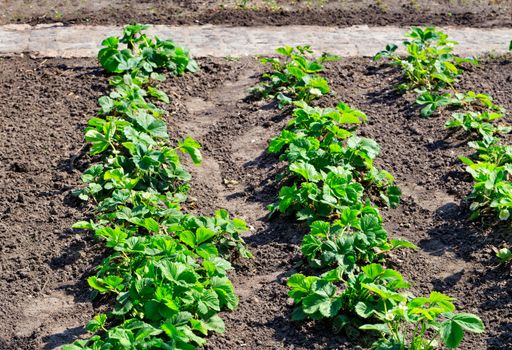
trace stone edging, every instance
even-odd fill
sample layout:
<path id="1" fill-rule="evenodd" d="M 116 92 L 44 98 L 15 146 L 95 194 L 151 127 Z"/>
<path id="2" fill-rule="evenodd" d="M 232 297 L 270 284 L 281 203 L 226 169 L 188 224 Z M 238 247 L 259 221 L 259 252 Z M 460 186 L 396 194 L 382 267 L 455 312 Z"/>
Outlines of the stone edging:
<path id="1" fill-rule="evenodd" d="M 190 49 L 195 56 L 213 56 L 217 57 L 255 55 L 273 53 L 275 48 L 281 45 L 311 44 L 317 51 L 326 51 L 344 56 L 372 56 L 391 42 L 399 42 L 408 28 L 355 26 L 351 27 L 289 26 L 272 27 L 268 26 L 252 27 L 235 27 L 211 25 L 195 26 L 177 26 L 155 25 L 149 30 L 150 34 L 155 34 L 163 38 L 171 38 Z M 117 35 L 121 32 L 121 27 L 113 26 L 90 26 L 82 25 L 64 26 L 60 24 L 42 25 L 32 26 L 23 24 L 0 26 L 0 55 L 27 53 L 43 57 L 95 57 L 101 42 L 106 36 Z M 445 27 L 441 29 L 460 44 L 456 49 L 456 53 L 463 55 L 477 55 L 489 52 L 505 53 L 512 38 L 512 28 L 493 28 L 489 29 L 475 28 Z"/>

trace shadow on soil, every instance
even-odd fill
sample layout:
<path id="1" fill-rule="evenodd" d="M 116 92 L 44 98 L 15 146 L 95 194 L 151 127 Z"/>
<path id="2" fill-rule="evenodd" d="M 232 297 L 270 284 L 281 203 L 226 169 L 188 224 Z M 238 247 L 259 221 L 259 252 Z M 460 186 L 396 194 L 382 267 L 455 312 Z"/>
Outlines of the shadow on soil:
<path id="1" fill-rule="evenodd" d="M 476 252 L 481 252 L 491 246 L 501 246 L 507 238 L 507 228 L 503 225 L 497 225 L 491 226 L 483 221 L 470 221 L 469 217 L 471 213 L 465 200 L 460 205 L 453 203 L 446 204 L 437 209 L 435 213 L 435 219 L 436 225 L 428 231 L 429 238 L 422 240 L 419 244 L 422 249 L 433 255 L 441 256 L 447 251 L 454 252 L 458 256 L 468 261 L 473 259 L 472 254 Z M 450 176 L 449 173 L 444 176 Z"/>
<path id="2" fill-rule="evenodd" d="M 491 332 L 486 340 L 488 349 L 504 349 L 512 346 L 512 340 L 510 336 L 512 329 L 512 323 L 510 319 L 511 298 L 512 290 L 511 267 L 499 263 L 490 247 L 502 247 L 505 242 L 510 242 L 510 229 L 502 224 L 492 226 L 481 221 L 469 221 L 470 210 L 464 202 L 460 206 L 452 203 L 440 207 L 436 212 L 437 221 L 441 222 L 428 232 L 430 238 L 420 241 L 420 247 L 431 255 L 442 256 L 448 251 L 452 252 L 465 261 L 470 262 L 473 267 L 476 260 L 479 264 L 470 271 L 462 270 L 454 273 L 442 279 L 438 278 L 432 280 L 432 284 L 435 290 L 448 293 L 461 288 L 463 284 L 471 283 L 473 289 L 479 291 L 477 295 L 468 296 L 469 299 L 475 299 L 472 303 L 476 304 L 480 310 L 484 310 L 488 314 L 503 315 L 497 317 L 497 324 L 493 326 Z"/>
<path id="3" fill-rule="evenodd" d="M 53 334 L 49 336 L 44 337 L 43 340 L 45 343 L 43 350 L 51 350 L 56 349 L 64 345 L 69 344 L 73 342 L 78 339 L 82 335 L 88 331 L 84 327 L 80 326 L 81 327 L 76 327 L 68 329 L 60 333 Z"/>
<path id="4" fill-rule="evenodd" d="M 68 266 L 76 265 L 83 258 L 84 254 L 90 255 L 92 259 L 89 263 L 89 266 L 98 266 L 106 256 L 106 251 L 103 249 L 96 250 L 94 234 L 90 231 L 68 228 L 57 234 L 60 240 L 68 239 L 74 237 L 59 256 L 52 257 L 49 262 L 49 267 L 53 270 L 63 270 Z M 91 291 L 86 279 L 94 273 L 93 269 L 89 268 L 71 282 L 62 284 L 56 289 L 62 291 L 66 294 L 72 296 L 75 303 L 79 304 L 91 301 Z M 48 335 L 43 338 L 44 344 L 44 350 L 56 349 L 63 345 L 71 343 L 87 332 L 84 326 L 69 328 L 62 332 Z M 76 169 L 83 171 L 88 167 L 89 161 L 85 155 L 88 147 L 83 147 L 77 154 L 65 159 L 59 161 L 58 167 L 63 170 L 68 172 L 72 172 Z M 88 205 L 80 200 L 69 191 L 63 200 L 63 204 L 68 207 L 78 209 L 84 213 L 84 219 L 90 216 Z M 106 303 L 103 301 L 95 301 L 93 306 L 98 307 Z M 91 247 L 95 250 L 94 255 L 87 252 Z"/>

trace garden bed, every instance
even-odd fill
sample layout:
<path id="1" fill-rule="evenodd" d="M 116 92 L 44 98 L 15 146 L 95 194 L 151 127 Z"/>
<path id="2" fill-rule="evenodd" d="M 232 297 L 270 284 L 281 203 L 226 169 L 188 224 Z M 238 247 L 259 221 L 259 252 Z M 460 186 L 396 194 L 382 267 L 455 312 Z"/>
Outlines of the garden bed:
<path id="1" fill-rule="evenodd" d="M 70 191 L 80 184 L 79 174 L 86 166 L 88 156 L 83 156 L 83 130 L 87 119 L 97 113 L 96 100 L 106 88 L 106 79 L 95 60 L 32 59 L 16 57 L 0 60 L 1 108 L 0 175 L 3 189 L 0 194 L 1 236 L 2 240 L 0 278 L 8 283 L 0 284 L 0 349 L 50 349 L 70 341 L 83 332 L 83 326 L 104 302 L 92 306 L 85 280 L 103 254 L 90 235 L 69 229 L 72 223 L 87 215 L 87 208 L 70 196 Z M 216 208 L 226 208 L 233 214 L 246 220 L 253 230 L 244 238 L 255 256 L 253 260 L 238 262 L 231 278 L 241 303 L 235 312 L 225 314 L 226 333 L 209 339 L 208 349 L 270 348 L 275 349 L 366 349 L 365 339 L 352 340 L 341 336 L 332 336 L 325 323 L 294 323 L 290 321 L 291 304 L 287 296 L 286 278 L 301 269 L 299 244 L 307 229 L 286 218 L 267 219 L 265 206 L 275 201 L 278 189 L 274 176 L 282 166 L 275 157 L 266 153 L 267 141 L 286 125 L 287 114 L 278 112 L 273 105 L 248 99 L 248 89 L 256 83 L 263 68 L 254 58 L 228 59 L 200 59 L 200 73 L 169 79 L 160 86 L 172 99 L 168 121 L 172 136 L 191 135 L 203 145 L 204 162 L 198 169 L 187 163 L 194 176 L 188 211 L 211 215 Z M 322 98 L 318 104 L 329 105 L 341 100 L 365 112 L 371 121 L 361 129 L 363 135 L 374 138 L 381 146 L 380 165 L 394 174 L 403 194 L 401 207 L 382 213 L 391 238 L 405 238 L 420 246 L 419 251 L 396 251 L 389 259 L 412 283 L 418 295 L 435 289 L 457 298 L 458 309 L 480 315 L 488 328 L 483 335 L 468 335 L 460 349 L 503 349 L 512 346 L 512 322 L 510 268 L 498 265 L 491 247 L 499 245 L 505 239 L 499 231 L 468 222 L 469 211 L 464 199 L 471 189 L 471 180 L 464 172 L 456 155 L 468 153 L 465 142 L 443 129 L 447 114 L 423 120 L 414 106 L 414 95 L 398 95 L 392 87 L 401 74 L 393 69 L 367 59 L 346 59 L 327 65 L 326 71 L 335 95 Z M 510 57 L 484 58 L 481 65 L 464 73 L 459 84 L 460 88 L 487 92 L 506 108 L 512 110 L 512 62 Z"/>
<path id="2" fill-rule="evenodd" d="M 464 1 L 442 0 L 352 0 L 345 1 L 327 0 L 300 0 L 296 1 L 278 0 L 212 0 L 208 1 L 192 0 L 184 1 L 180 0 L 122 1 L 101 1 L 83 0 L 78 3 L 70 0 L 48 1 L 42 0 L 30 5 L 21 0 L 14 0 L 0 6 L 0 24 L 11 23 L 27 23 L 34 24 L 60 22 L 67 24 L 116 24 L 121 25 L 131 22 L 140 22 L 158 24 L 221 24 L 243 26 L 268 25 L 316 25 L 339 26 L 362 25 L 454 25 L 484 27 L 495 27 L 512 26 L 512 4 L 507 0 L 472 0 Z"/>

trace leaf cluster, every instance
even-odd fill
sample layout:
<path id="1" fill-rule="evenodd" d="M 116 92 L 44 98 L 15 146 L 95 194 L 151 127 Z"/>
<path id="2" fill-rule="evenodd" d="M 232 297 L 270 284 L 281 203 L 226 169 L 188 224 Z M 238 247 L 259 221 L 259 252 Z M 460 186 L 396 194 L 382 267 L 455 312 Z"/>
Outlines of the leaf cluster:
<path id="1" fill-rule="evenodd" d="M 360 308 L 360 303 L 365 303 L 375 308 L 380 302 L 378 296 L 374 295 L 363 286 L 372 284 L 385 287 L 390 291 L 397 291 L 402 288 L 406 288 L 410 286 L 397 271 L 386 269 L 379 264 L 374 263 L 362 267 L 358 274 L 350 273 L 346 274 L 338 268 L 326 272 L 320 276 L 305 276 L 301 274 L 295 274 L 289 278 L 287 284 L 290 289 L 289 296 L 293 299 L 296 306 L 292 315 L 292 320 L 303 320 L 307 318 L 317 320 L 327 318 L 332 322 L 333 331 L 337 333 L 343 330 L 352 336 L 359 335 L 358 327 L 362 325 L 362 320 L 356 312 L 356 307 Z"/>
<path id="2" fill-rule="evenodd" d="M 262 75 L 262 82 L 252 89 L 252 93 L 259 99 L 265 99 L 269 98 L 277 100 L 280 108 L 290 104 L 294 101 L 304 101 L 308 103 L 330 92 L 328 80 L 320 75 L 324 68 L 323 62 L 338 60 L 339 57 L 328 54 L 324 54 L 319 57 L 314 57 L 312 48 L 306 45 L 293 47 L 287 46 L 281 47 L 275 50 L 281 57 L 265 57 L 260 59 L 261 63 L 268 64 L 272 67 L 272 71 Z"/>
<path id="3" fill-rule="evenodd" d="M 460 130 L 474 139 L 467 144 L 476 151 L 471 157 L 459 157 L 466 166 L 466 170 L 472 177 L 474 181 L 473 188 L 468 198 L 471 202 L 470 207 L 472 213 L 469 219 L 475 219 L 482 216 L 496 215 L 501 222 L 509 220 L 512 208 L 512 184 L 511 180 L 512 168 L 512 146 L 505 144 L 500 136 L 508 134 L 512 131 L 512 126 L 504 124 L 496 124 L 496 121 L 503 119 L 505 112 L 504 108 L 494 103 L 492 97 L 486 94 L 471 91 L 464 93 L 455 93 L 454 100 L 451 106 L 462 111 L 452 113 L 452 119 L 445 122 L 445 128 Z"/>
<path id="4" fill-rule="evenodd" d="M 509 133 L 512 129 L 509 125 L 495 125 L 496 121 L 503 118 L 505 112 L 504 108 L 498 105 L 494 104 L 492 97 L 486 94 L 469 91 L 465 93 L 455 93 L 450 102 L 450 107 L 459 110 L 463 111 L 452 113 L 452 119 L 445 123 L 445 127 L 449 129 L 462 129 L 465 133 L 477 138 L 482 138 L 486 136 L 492 137 Z"/>
<path id="5" fill-rule="evenodd" d="M 300 206 L 310 213 L 310 208 L 318 206 L 323 207 L 328 206 L 347 205 L 341 200 L 341 196 L 354 202 L 363 195 L 356 192 L 362 192 L 366 188 L 366 195 L 378 194 L 383 202 L 390 207 L 396 207 L 399 203 L 400 190 L 394 184 L 394 177 L 388 172 L 375 167 L 374 162 L 380 152 L 380 147 L 374 139 L 357 136 L 357 126 L 367 121 L 367 117 L 364 113 L 341 102 L 334 108 L 312 107 L 303 102 L 296 102 L 296 108 L 288 125 L 279 136 L 271 140 L 268 150 L 271 153 L 281 153 L 280 159 L 289 162 L 286 171 L 279 177 L 294 180 L 294 185 L 297 189 L 306 186 L 310 194 L 316 193 L 321 196 L 316 203 L 309 205 L 301 202 L 301 196 L 291 200 L 286 200 L 278 207 L 282 213 L 289 207 L 295 207 Z M 320 210 L 319 216 L 328 216 L 333 214 L 333 208 Z M 340 186 L 343 182 L 347 184 L 347 194 L 342 194 Z M 289 185 L 282 187 L 283 194 L 292 192 Z M 304 201 L 315 200 L 313 195 L 305 195 Z M 306 219 L 313 219 L 313 213 L 307 215 L 300 215 Z M 340 191 L 335 190 L 340 187 Z M 337 201 L 334 197 L 339 197 Z"/>
<path id="6" fill-rule="evenodd" d="M 376 303 L 360 302 L 356 305 L 356 311 L 359 316 L 364 318 L 373 317 L 377 319 L 382 323 L 365 324 L 359 329 L 378 331 L 382 337 L 373 344 L 373 348 L 377 350 L 394 349 L 427 350 L 439 348 L 439 339 L 449 349 L 457 348 L 463 340 L 465 332 L 483 333 L 485 328 L 483 323 L 478 316 L 468 313 L 457 313 L 452 298 L 438 292 L 431 292 L 428 297 L 413 297 L 402 294 L 378 284 L 363 284 L 364 288 L 368 290 L 380 301 Z"/>
<path id="7" fill-rule="evenodd" d="M 414 27 L 405 35 L 407 39 L 403 43 L 407 53 L 405 59 L 397 53 L 398 46 L 394 44 L 388 44 L 385 49 L 379 52 L 374 57 L 375 61 L 384 58 L 391 60 L 392 64 L 397 66 L 402 70 L 404 81 L 397 87 L 401 90 L 416 90 L 418 94 L 417 103 L 424 106 L 421 111 L 422 116 L 427 117 L 433 114 L 437 108 L 449 104 L 450 96 L 443 91 L 447 87 L 451 87 L 462 72 L 462 63 L 476 64 L 477 60 L 471 57 L 462 58 L 452 54 L 456 42 L 448 39 L 447 35 L 433 27 L 422 28 Z"/>
<path id="8" fill-rule="evenodd" d="M 291 290 L 289 294 L 297 306 L 292 315 L 293 320 L 302 320 L 308 318 L 316 320 L 325 318 L 330 319 L 335 333 L 344 330 L 352 336 L 359 336 L 359 330 L 377 331 L 381 337 L 373 343 L 372 348 L 379 350 L 399 349 L 420 350 L 436 349 L 439 345 L 439 338 L 449 349 L 458 347 L 462 340 L 465 332 L 481 333 L 485 330 L 483 323 L 476 315 L 465 313 L 456 313 L 452 298 L 438 292 L 433 292 L 427 297 L 415 297 L 405 290 L 411 286 L 397 271 L 385 268 L 377 263 L 363 266 L 359 275 L 350 274 L 346 280 L 342 280 L 339 269 L 329 271 L 318 277 L 295 274 L 287 281 Z M 368 320 L 375 320 L 381 323 L 366 323 Z"/>
<path id="9" fill-rule="evenodd" d="M 164 69 L 174 75 L 180 75 L 186 72 L 196 72 L 199 68 L 195 60 L 191 58 L 187 50 L 178 46 L 171 40 L 161 40 L 157 37 L 151 38 L 141 31 L 148 29 L 149 25 L 135 24 L 125 26 L 122 37 L 110 37 L 106 39 L 101 43 L 103 47 L 98 54 L 98 60 L 105 70 L 111 73 L 140 72 L 141 75 L 146 76 L 159 69 Z"/>
<path id="10" fill-rule="evenodd" d="M 512 168 L 512 146 L 501 144 L 497 138 L 490 136 L 484 136 L 483 139 L 469 143 L 470 146 L 476 150 L 476 159 L 472 159 L 465 157 L 459 157 L 466 166 L 466 171 L 472 176 L 474 181 L 473 188 L 468 198 L 471 202 L 470 208 L 472 211 L 471 219 L 475 219 L 481 216 L 492 214 L 497 215 L 500 220 L 505 221 L 509 220 L 512 208 L 512 184 L 511 180 Z"/>
<path id="11" fill-rule="evenodd" d="M 387 233 L 382 225 L 382 219 L 377 208 L 370 203 L 373 197 L 391 207 L 395 207 L 399 205 L 400 191 L 393 183 L 394 179 L 391 174 L 374 166 L 374 161 L 380 151 L 378 144 L 372 139 L 356 136 L 357 125 L 368 120 L 365 114 L 341 102 L 334 108 L 311 107 L 303 101 L 295 103 L 296 107 L 286 129 L 269 143 L 269 153 L 280 153 L 280 160 L 287 161 L 288 165 L 283 173 L 279 174 L 279 178 L 291 185 L 283 185 L 279 191 L 278 202 L 269 206 L 270 212 L 294 213 L 298 220 L 306 220 L 310 225 L 311 233 L 305 236 L 302 245 L 302 253 L 313 268 L 342 267 L 344 272 L 356 271 L 360 265 L 378 260 L 381 254 L 399 246 L 394 246 L 388 242 Z"/>
<path id="12" fill-rule="evenodd" d="M 512 251 L 508 248 L 505 247 L 500 249 L 494 248 L 496 256 L 499 259 L 500 263 L 506 264 L 512 261 Z"/>

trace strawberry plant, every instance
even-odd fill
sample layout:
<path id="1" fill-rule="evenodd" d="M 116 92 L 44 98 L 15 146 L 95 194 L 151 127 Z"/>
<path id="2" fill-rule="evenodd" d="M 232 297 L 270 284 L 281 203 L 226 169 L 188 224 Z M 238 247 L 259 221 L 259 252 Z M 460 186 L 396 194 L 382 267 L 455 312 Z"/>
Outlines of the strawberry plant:
<path id="1" fill-rule="evenodd" d="M 417 103 L 424 106 L 421 112 L 422 116 L 427 117 L 431 115 L 440 107 L 450 104 L 450 95 L 442 91 L 447 87 L 452 88 L 453 83 L 462 72 L 461 64 L 466 63 L 476 64 L 477 60 L 473 58 L 462 58 L 453 54 L 453 48 L 457 43 L 448 39 L 447 35 L 433 27 L 421 28 L 416 27 L 406 34 L 407 39 L 403 43 L 407 53 L 405 59 L 396 53 L 398 47 L 393 44 L 387 45 L 385 49 L 374 56 L 374 60 L 385 58 L 390 60 L 392 64 L 402 69 L 404 81 L 397 87 L 401 90 L 415 90 L 418 94 Z"/>
<path id="2" fill-rule="evenodd" d="M 83 200 L 95 202 L 94 220 L 77 222 L 73 227 L 95 231 L 95 237 L 104 242 L 110 253 L 98 267 L 96 275 L 88 278 L 89 286 L 97 293 L 115 296 L 115 305 L 112 311 L 96 316 L 86 328 L 94 334 L 88 339 L 64 346 L 63 350 L 92 349 L 192 349 L 205 345 L 205 337 L 211 332 L 224 332 L 224 323 L 217 313 L 237 308 L 238 299 L 226 273 L 232 268 L 228 259 L 251 256 L 239 234 L 248 230 L 244 221 L 230 216 L 226 210 L 217 211 L 214 217 L 198 216 L 185 213 L 180 205 L 186 200 L 191 176 L 181 164 L 182 155 L 187 154 L 197 166 L 201 163 L 200 144 L 189 137 L 177 142 L 171 141 L 163 117 L 165 113 L 155 102 L 169 103 L 168 95 L 154 86 L 165 78 L 163 71 L 176 75 L 197 70 L 197 65 L 184 49 L 177 47 L 172 41 L 149 38 L 141 32 L 146 26 L 132 25 L 125 27 L 122 38 L 107 38 L 97 58 L 106 71 L 115 74 L 110 78 L 111 92 L 99 99 L 99 116 L 89 119 L 84 138 L 90 145 L 90 154 L 98 160 L 83 173 L 82 179 L 86 186 L 74 192 Z"/>
<path id="3" fill-rule="evenodd" d="M 376 208 L 367 204 L 359 209 L 352 207 L 344 208 L 340 215 L 340 218 L 330 223 L 325 221 L 315 221 L 310 226 L 311 232 L 304 237 L 301 248 L 303 254 L 313 268 L 321 268 L 338 267 L 338 273 L 348 273 L 356 271 L 364 264 L 382 259 L 383 254 L 393 249 L 406 247 L 416 249 L 414 245 L 406 241 L 400 240 L 388 240 L 388 234 L 384 228 L 380 214 Z"/>
<path id="4" fill-rule="evenodd" d="M 468 91 L 463 93 L 456 92 L 451 97 L 450 106 L 454 108 L 467 110 L 479 112 L 485 111 L 503 113 L 506 111 L 501 106 L 497 105 L 493 102 L 493 99 L 490 95 L 482 93 L 476 93 L 473 91 Z"/>
<path id="5" fill-rule="evenodd" d="M 466 133 L 475 134 L 481 138 L 487 136 L 496 136 L 499 134 L 506 134 L 512 131 L 512 128 L 506 125 L 495 125 L 495 121 L 503 118 L 505 110 L 501 106 L 494 104 L 492 97 L 486 94 L 481 93 L 477 94 L 472 91 L 465 93 L 457 93 L 450 99 L 450 107 L 458 109 L 462 109 L 464 112 L 457 112 L 452 114 L 452 119 L 445 123 L 445 128 L 462 128 Z"/>
<path id="6" fill-rule="evenodd" d="M 327 79 L 319 75 L 324 69 L 323 63 L 328 61 L 339 60 L 337 56 L 325 54 L 317 58 L 311 57 L 314 51 L 308 46 L 297 46 L 295 47 L 286 46 L 276 49 L 276 52 L 284 57 L 278 58 L 265 57 L 260 59 L 261 63 L 266 64 L 270 64 L 273 70 L 272 72 L 263 74 L 261 83 L 252 89 L 253 94 L 260 99 L 264 99 L 268 98 L 277 99 L 280 108 L 293 102 L 302 100 L 308 103 L 317 98 L 330 92 L 330 90 Z"/>
<path id="7" fill-rule="evenodd" d="M 223 331 L 223 321 L 215 314 L 224 308 L 232 310 L 237 306 L 237 298 L 226 274 L 231 267 L 228 262 L 215 256 L 214 251 L 207 254 L 189 250 L 167 235 L 153 235 L 116 239 L 115 246 L 112 240 L 107 241 L 110 248 L 116 250 L 98 268 L 98 274 L 88 279 L 89 285 L 100 293 L 113 293 L 116 297 L 116 305 L 111 315 L 123 320 L 123 324 L 107 332 L 107 336 L 97 340 L 91 339 L 90 346 L 102 347 L 108 344 L 125 348 L 147 344 L 174 344 L 182 348 L 193 348 L 189 344 L 196 346 L 205 345 L 205 340 L 199 334 L 205 335 L 210 331 Z M 149 328 L 153 331 L 143 335 L 137 332 L 131 336 L 133 321 L 137 324 L 147 324 L 142 328 Z M 204 257 L 200 263 L 196 253 Z M 113 334 L 123 333 L 122 339 Z"/>
<path id="8" fill-rule="evenodd" d="M 280 160 L 287 160 L 289 165 L 287 171 L 281 177 L 291 177 L 311 183 L 321 183 L 320 187 L 315 185 L 303 184 L 304 191 L 318 193 L 323 199 L 318 199 L 322 204 L 329 205 L 328 195 L 333 187 L 329 184 L 333 181 L 340 183 L 342 177 L 346 177 L 346 182 L 350 183 L 353 179 L 373 192 L 378 193 L 381 199 L 390 207 L 396 207 L 399 203 L 400 190 L 393 183 L 395 178 L 388 172 L 374 167 L 374 161 L 380 152 L 380 146 L 373 140 L 355 135 L 356 126 L 367 120 L 366 114 L 351 108 L 343 103 L 339 103 L 335 109 L 312 107 L 302 102 L 295 104 L 299 107 L 295 109 L 287 128 L 277 137 L 271 140 L 268 150 L 271 154 L 281 152 Z M 280 197 L 291 190 L 287 187 L 283 187 Z M 314 200 L 312 196 L 304 193 L 304 200 Z M 298 197 L 291 202 L 300 203 L 301 199 Z M 279 209 L 284 212 L 289 205 L 285 208 L 281 204 Z M 351 191 L 355 190 L 357 186 L 350 184 Z M 324 192 L 318 191 L 321 186 Z M 297 189 L 299 184 L 294 185 Z"/>
<path id="9" fill-rule="evenodd" d="M 404 280 L 400 273 L 377 264 L 371 264 L 362 267 L 358 274 L 349 273 L 346 279 L 342 278 L 338 269 L 331 270 L 320 276 L 305 276 L 301 274 L 294 274 L 288 280 L 287 284 L 290 289 L 289 296 L 293 299 L 296 306 L 291 317 L 296 321 L 307 319 L 317 320 L 326 318 L 331 320 L 334 332 L 344 331 L 351 333 L 358 333 L 358 327 L 363 324 L 364 319 L 360 317 L 356 311 L 358 304 L 363 301 L 369 305 L 378 304 L 378 299 L 363 286 L 371 283 L 386 287 L 392 290 L 397 290 L 409 287 L 409 283 Z"/>
<path id="10" fill-rule="evenodd" d="M 512 251 L 508 248 L 504 247 L 506 248 L 497 249 L 493 247 L 493 249 L 495 252 L 496 256 L 502 264 L 506 264 L 512 261 Z"/>
<path id="11" fill-rule="evenodd" d="M 496 213 L 499 219 L 505 221 L 509 219 L 512 208 L 512 183 L 510 179 L 512 172 L 512 164 L 508 163 L 501 165 L 493 162 L 481 161 L 474 161 L 465 157 L 460 157 L 463 162 L 467 165 L 466 170 L 472 175 L 474 182 L 473 188 L 468 198 L 471 202 L 470 208 L 472 211 L 471 219 L 491 213 Z M 507 152 L 510 152 L 510 146 L 507 146 Z M 498 155 L 498 157 L 509 157 L 502 155 Z M 503 150 L 500 146 L 498 149 Z M 497 157 L 497 154 L 492 155 Z"/>
<path id="12" fill-rule="evenodd" d="M 414 350 L 435 349 L 439 347 L 438 338 L 449 348 L 456 348 L 462 340 L 465 331 L 479 333 L 484 332 L 484 325 L 476 315 L 465 313 L 455 313 L 455 308 L 450 297 L 437 292 L 432 292 L 429 297 L 414 297 L 402 291 L 411 287 L 397 271 L 385 268 L 378 264 L 371 264 L 363 267 L 358 275 L 350 274 L 347 280 L 340 279 L 338 270 L 330 271 L 319 277 L 296 274 L 290 277 L 287 284 L 291 289 L 289 293 L 296 306 L 292 316 L 294 320 L 312 319 L 317 320 L 326 318 L 331 319 L 334 332 L 344 331 L 350 334 L 358 334 L 357 328 L 361 330 L 377 331 L 382 336 L 371 347 L 379 350 L 390 349 L 407 349 Z M 364 324 L 368 318 L 382 323 Z"/>
<path id="13" fill-rule="evenodd" d="M 419 88 L 429 92 L 436 92 L 446 86 L 450 86 L 461 73 L 460 65 L 463 63 L 476 63 L 476 60 L 472 58 L 462 58 L 457 56 L 452 53 L 456 42 L 448 39 L 448 35 L 432 27 L 423 28 L 416 27 L 406 34 L 407 39 L 403 43 L 408 55 L 405 59 L 401 57 L 396 53 L 398 47 L 393 44 L 387 45 L 386 49 L 377 53 L 374 57 L 375 60 L 386 58 L 403 70 L 405 82 L 398 87 L 401 89 L 412 89 Z"/>
<path id="14" fill-rule="evenodd" d="M 440 346 L 439 339 L 449 349 L 458 348 L 464 336 L 464 332 L 484 333 L 484 324 L 478 316 L 467 313 L 456 313 L 452 298 L 438 292 L 433 292 L 427 297 L 419 297 L 413 298 L 382 285 L 371 283 L 361 285 L 370 292 L 379 301 L 371 303 L 367 301 L 360 301 L 356 306 L 356 311 L 359 316 L 364 318 L 373 317 L 382 322 L 362 325 L 359 329 L 377 331 L 382 337 L 372 345 L 373 349 L 381 350 L 388 349 L 428 350 L 436 349 Z"/>
<path id="15" fill-rule="evenodd" d="M 103 47 L 98 54 L 98 60 L 105 70 L 111 73 L 122 73 L 127 72 L 139 74 L 143 76 L 163 77 L 156 71 L 163 68 L 172 74 L 179 75 L 187 71 L 194 72 L 198 70 L 198 65 L 190 56 L 187 50 L 177 46 L 172 40 L 161 40 L 157 37 L 151 38 L 141 32 L 149 28 L 147 25 L 135 24 L 125 26 L 122 37 L 109 37 L 102 42 Z"/>
<path id="16" fill-rule="evenodd" d="M 512 200 L 512 184 L 510 180 L 512 155 L 512 146 L 502 144 L 499 136 L 509 133 L 512 129 L 509 125 L 496 125 L 492 122 L 503 117 L 504 109 L 494 104 L 489 96 L 481 94 L 477 95 L 473 94 L 476 100 L 465 103 L 466 113 L 453 113 L 453 119 L 445 123 L 446 128 L 461 128 L 468 133 L 476 135 L 476 140 L 469 142 L 469 146 L 476 150 L 476 154 L 472 157 L 459 157 L 466 166 L 467 172 L 473 177 L 474 183 L 473 188 L 468 198 L 471 202 L 470 207 L 472 213 L 469 219 L 475 219 L 482 216 L 496 215 L 502 221 L 509 220 Z"/>
<path id="17" fill-rule="evenodd" d="M 397 45 L 389 44 L 386 49 L 376 54 L 374 59 L 388 58 L 403 71 L 405 82 L 398 87 L 402 89 L 414 89 L 419 94 L 415 102 L 423 106 L 421 116 L 430 116 L 439 108 L 445 106 L 463 111 L 452 113 L 452 119 L 445 123 L 445 127 L 451 129 L 461 129 L 478 139 L 468 144 L 477 150 L 477 161 L 465 157 L 459 157 L 467 166 L 466 168 L 475 181 L 472 192 L 467 198 L 471 201 L 472 219 L 488 214 L 497 213 L 497 217 L 502 221 L 509 220 L 512 200 L 512 186 L 510 180 L 511 175 L 509 146 L 500 144 L 498 136 L 510 133 L 512 129 L 509 125 L 496 125 L 495 121 L 504 117 L 505 109 L 494 103 L 490 95 L 469 91 L 461 94 L 454 89 L 453 84 L 462 71 L 461 63 L 478 63 L 474 58 L 459 58 L 452 53 L 455 42 L 449 40 L 446 34 L 431 27 L 425 29 L 415 28 L 405 35 L 410 38 L 403 43 L 409 56 L 403 58 L 396 54 Z M 451 89 L 448 93 L 445 88 Z"/>
<path id="18" fill-rule="evenodd" d="M 460 128 L 469 133 L 477 133 L 481 137 L 488 135 L 493 136 L 497 134 L 506 134 L 512 131 L 512 127 L 501 125 L 496 126 L 492 122 L 503 117 L 503 115 L 499 113 L 486 111 L 481 113 L 476 112 L 452 113 L 452 119 L 445 123 L 445 128 Z"/>
<path id="19" fill-rule="evenodd" d="M 423 106 L 420 112 L 421 116 L 426 117 L 430 116 L 437 110 L 442 107 L 451 105 L 453 101 L 450 93 L 444 93 L 440 94 L 432 93 L 428 91 L 424 91 L 416 98 L 416 104 Z"/>
<path id="20" fill-rule="evenodd" d="M 400 190 L 393 184 L 393 177 L 387 172 L 374 168 L 373 163 L 380 150 L 378 144 L 372 139 L 362 138 L 355 135 L 356 126 L 368 118 L 360 111 L 351 108 L 343 103 L 338 104 L 337 109 L 312 107 L 302 101 L 295 103 L 297 107 L 286 129 L 282 131 L 281 135 L 271 140 L 268 151 L 272 153 L 282 152 L 280 159 L 288 162 L 287 170 L 278 176 L 288 182 L 293 181 L 292 185 L 280 187 L 278 202 L 269 206 L 270 212 L 295 213 L 298 220 L 305 220 L 310 223 L 311 233 L 305 236 L 302 245 L 302 252 L 312 267 L 316 268 L 337 267 L 346 273 L 357 271 L 360 266 L 380 259 L 382 254 L 394 248 L 403 247 L 415 248 L 411 243 L 391 244 L 388 240 L 387 233 L 382 226 L 382 221 L 378 210 L 369 203 L 375 192 L 381 194 L 378 198 L 394 208 L 399 203 Z"/>

